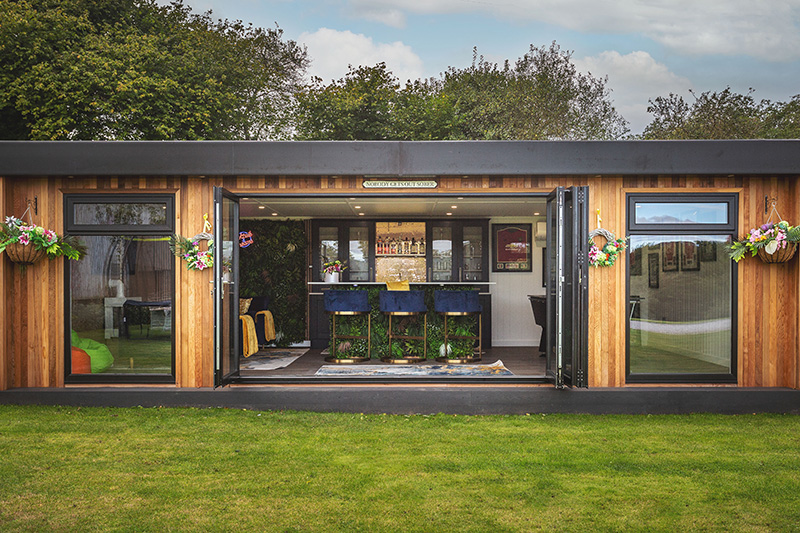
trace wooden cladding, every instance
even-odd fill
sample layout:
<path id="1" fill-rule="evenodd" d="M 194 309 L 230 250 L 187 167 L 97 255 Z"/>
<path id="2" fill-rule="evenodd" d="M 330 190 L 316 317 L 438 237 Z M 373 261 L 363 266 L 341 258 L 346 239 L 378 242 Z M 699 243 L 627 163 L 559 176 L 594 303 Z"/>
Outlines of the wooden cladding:
<path id="1" fill-rule="evenodd" d="M 175 193 L 176 232 L 190 237 L 202 231 L 204 213 L 213 221 L 212 186 L 220 185 L 240 194 L 292 193 L 309 195 L 375 193 L 361 187 L 364 178 L 329 176 L 284 177 L 280 176 L 207 178 L 187 177 L 104 177 L 86 178 L 0 178 L 0 204 L 3 215 L 22 215 L 30 198 L 39 200 L 34 222 L 63 232 L 63 194 L 68 192 L 151 193 Z M 522 176 L 446 176 L 437 178 L 438 186 L 432 194 L 477 193 L 547 192 L 557 186 L 589 185 L 590 230 L 595 228 L 595 214 L 599 208 L 603 227 L 620 236 L 625 234 L 625 192 L 739 192 L 739 233 L 765 222 L 764 196 L 776 197 L 781 214 L 791 223 L 800 223 L 797 177 L 725 177 L 669 176 Z M 42 261 L 22 272 L 3 255 L 0 259 L 0 294 L 4 294 L 0 342 L 0 388 L 21 387 L 59 387 L 64 385 L 64 260 Z M 750 257 L 739 264 L 738 293 L 738 385 L 748 387 L 800 387 L 798 356 L 798 258 L 784 265 L 768 265 Z M 588 381 L 590 387 L 620 387 L 625 385 L 626 314 L 628 310 L 624 257 L 613 268 L 591 269 L 589 280 L 589 354 Z M 174 320 L 177 387 L 209 387 L 213 385 L 213 308 L 210 271 L 190 271 L 176 258 Z M 420 191 L 395 191 L 412 195 Z"/>

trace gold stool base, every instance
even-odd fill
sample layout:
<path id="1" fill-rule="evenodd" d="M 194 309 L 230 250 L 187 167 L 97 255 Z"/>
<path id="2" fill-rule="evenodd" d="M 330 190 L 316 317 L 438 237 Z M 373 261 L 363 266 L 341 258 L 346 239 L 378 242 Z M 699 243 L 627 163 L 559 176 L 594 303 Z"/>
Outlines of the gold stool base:
<path id="1" fill-rule="evenodd" d="M 327 357 L 323 359 L 325 362 L 337 364 L 352 364 L 364 362 L 371 359 L 368 357 L 357 357 L 343 358 Z"/>
<path id="2" fill-rule="evenodd" d="M 422 362 L 426 360 L 426 357 L 413 356 L 408 357 L 400 358 L 381 358 L 382 362 L 390 364 L 410 364 Z"/>

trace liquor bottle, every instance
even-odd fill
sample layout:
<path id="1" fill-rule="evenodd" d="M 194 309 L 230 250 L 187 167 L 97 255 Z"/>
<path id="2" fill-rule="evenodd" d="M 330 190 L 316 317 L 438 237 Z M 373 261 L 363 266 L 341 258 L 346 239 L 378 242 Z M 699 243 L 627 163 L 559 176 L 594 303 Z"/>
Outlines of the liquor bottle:
<path id="1" fill-rule="evenodd" d="M 406 236 L 403 241 L 402 246 L 402 253 L 406 255 L 410 253 L 410 245 L 408 237 Z"/>
<path id="2" fill-rule="evenodd" d="M 418 244 L 415 239 L 416 238 L 412 237 L 410 245 L 410 248 L 409 253 L 415 255 L 419 254 L 418 253 Z"/>

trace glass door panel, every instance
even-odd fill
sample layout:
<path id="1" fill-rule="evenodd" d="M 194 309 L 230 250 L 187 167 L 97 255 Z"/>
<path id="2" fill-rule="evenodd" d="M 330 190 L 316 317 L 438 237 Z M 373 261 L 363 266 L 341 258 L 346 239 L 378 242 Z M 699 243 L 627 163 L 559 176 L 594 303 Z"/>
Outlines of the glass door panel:
<path id="1" fill-rule="evenodd" d="M 370 254 L 369 231 L 368 227 L 349 227 L 349 247 L 348 268 L 346 272 L 349 276 L 349 281 L 370 281 L 370 276 L 369 268 L 370 260 Z"/>
<path id="2" fill-rule="evenodd" d="M 431 246 L 432 250 L 431 257 L 431 281 L 453 281 L 453 232 L 452 227 L 446 226 L 432 226 Z"/>
<path id="3" fill-rule="evenodd" d="M 239 208 L 238 197 L 216 186 L 214 190 L 215 206 L 214 229 L 215 255 L 214 268 L 215 318 L 215 386 L 221 386 L 229 383 L 231 378 L 239 373 L 238 304 L 238 226 Z"/>
<path id="4" fill-rule="evenodd" d="M 463 260 L 461 281 L 482 281 L 484 278 L 483 265 L 483 229 L 481 226 L 465 226 L 463 230 L 462 246 Z"/>
<path id="5" fill-rule="evenodd" d="M 319 251 L 319 263 L 316 269 L 316 275 L 320 277 L 325 263 L 333 262 L 339 259 L 339 228 L 335 226 L 331 227 L 320 227 L 317 248 Z"/>

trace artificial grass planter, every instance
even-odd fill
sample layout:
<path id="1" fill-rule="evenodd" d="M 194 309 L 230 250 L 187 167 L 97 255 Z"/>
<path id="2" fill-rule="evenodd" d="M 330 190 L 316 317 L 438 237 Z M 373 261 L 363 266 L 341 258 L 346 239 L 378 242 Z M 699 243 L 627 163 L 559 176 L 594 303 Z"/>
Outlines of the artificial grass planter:
<path id="1" fill-rule="evenodd" d="M 384 290 L 385 286 L 352 287 L 343 285 L 342 290 L 366 290 L 369 294 L 371 325 L 372 358 L 377 359 L 389 357 L 400 358 L 409 355 L 422 355 L 424 351 L 423 340 L 412 340 L 396 341 L 392 346 L 393 353 L 389 354 L 388 335 L 388 318 L 379 310 L 379 293 Z M 425 286 L 414 286 L 425 292 L 425 303 L 428 310 L 427 315 L 428 343 L 427 356 L 430 360 L 440 356 L 440 348 L 444 342 L 443 317 L 434 311 L 434 290 L 442 290 L 441 287 Z M 421 315 L 406 317 L 398 317 L 393 320 L 393 331 L 412 336 L 423 336 L 424 322 Z M 342 316 L 337 319 L 337 329 L 341 335 L 366 335 L 367 329 L 365 318 L 358 316 Z M 451 334 L 456 335 L 476 331 L 478 320 L 476 316 L 450 317 L 449 326 Z M 473 352 L 475 343 L 469 340 L 456 339 L 450 341 L 450 354 L 453 358 L 470 356 Z M 367 353 L 367 342 L 350 342 L 345 351 L 340 351 L 340 357 L 365 357 Z M 456 286 L 447 290 L 472 290 L 473 286 Z"/>
<path id="2" fill-rule="evenodd" d="M 795 530 L 800 517 L 800 456 L 797 452 L 800 417 L 793 415 L 592 416 L 588 415 L 478 416 L 416 416 L 264 412 L 223 409 L 142 409 L 0 406 L 0 529 L 62 531 L 165 531 L 169 530 L 282 531 L 523 531 L 556 529 L 562 531 L 615 530 L 680 531 Z"/>

